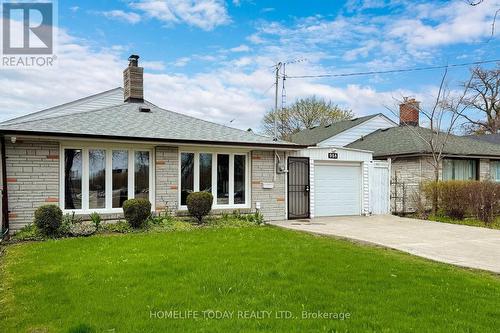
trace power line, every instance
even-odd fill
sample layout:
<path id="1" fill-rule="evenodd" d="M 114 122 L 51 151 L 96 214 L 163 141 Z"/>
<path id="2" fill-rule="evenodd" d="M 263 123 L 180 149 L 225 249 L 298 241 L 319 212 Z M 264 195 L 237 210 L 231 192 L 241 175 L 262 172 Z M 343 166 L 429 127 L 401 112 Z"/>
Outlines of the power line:
<path id="1" fill-rule="evenodd" d="M 313 75 L 286 75 L 285 77 L 288 79 L 315 78 L 338 77 L 360 76 L 369 75 L 379 74 L 398 73 L 402 72 L 423 71 L 428 70 L 443 69 L 453 67 L 459 67 L 475 65 L 491 63 L 500 62 L 500 59 L 493 60 L 480 61 L 465 63 L 445 65 L 413 68 L 378 71 L 357 72 L 347 73 L 343 73 L 333 74 L 333 73 Z"/>

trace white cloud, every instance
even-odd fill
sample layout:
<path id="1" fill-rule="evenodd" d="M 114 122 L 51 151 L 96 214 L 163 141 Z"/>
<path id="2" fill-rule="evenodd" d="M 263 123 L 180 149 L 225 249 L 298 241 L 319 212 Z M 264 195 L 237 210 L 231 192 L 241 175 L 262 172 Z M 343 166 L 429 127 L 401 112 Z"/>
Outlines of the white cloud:
<path id="1" fill-rule="evenodd" d="M 267 8 L 262 8 L 261 11 L 261 13 L 267 13 L 275 11 L 275 8 L 271 7 L 265 7 Z"/>
<path id="2" fill-rule="evenodd" d="M 105 17 L 115 19 L 121 20 L 127 22 L 131 24 L 135 24 L 141 21 L 141 17 L 139 14 L 132 12 L 127 12 L 120 10 L 113 10 L 109 11 L 106 11 L 101 14 L 105 16 Z"/>
<path id="3" fill-rule="evenodd" d="M 230 51 L 233 52 L 247 52 L 251 49 L 247 46 L 248 45 L 242 44 L 236 47 L 231 48 Z"/>
<path id="4" fill-rule="evenodd" d="M 261 56 L 239 58 L 227 63 L 217 65 L 213 70 L 191 75 L 184 75 L 160 73 L 166 66 L 160 61 L 149 60 L 139 62 L 146 68 L 145 79 L 145 97 L 158 105 L 168 109 L 224 124 L 236 118 L 232 125 L 243 129 L 250 127 L 258 129 L 261 117 L 273 105 L 273 91 L 270 87 L 273 81 L 273 72 L 265 65 L 271 62 L 271 57 Z M 126 55 L 129 51 L 125 48 L 118 46 L 102 49 L 94 49 L 84 41 L 74 38 L 63 31 L 59 31 L 58 68 L 31 70 L 2 69 L 0 84 L 10 88 L 0 93 L 0 109 L 5 111 L 0 115 L 0 120 L 3 120 L 67 102 L 122 85 L 122 72 L 127 64 Z M 380 101 L 384 93 L 377 92 L 373 88 L 352 86 L 344 88 L 335 88 L 314 82 L 304 81 L 295 81 L 289 88 L 288 98 L 290 102 L 299 97 L 315 94 L 353 108 L 358 115 L 373 112 L 375 104 L 381 107 Z M 251 67 L 247 71 L 234 69 L 234 62 L 244 62 Z M 302 70 L 308 70 L 307 64 L 299 65 Z M 72 83 L 68 90 L 68 82 Z"/>
<path id="5" fill-rule="evenodd" d="M 130 4 L 132 8 L 140 10 L 144 12 L 149 16 L 157 19 L 168 24 L 174 24 L 183 23 L 200 28 L 204 30 L 211 30 L 220 25 L 228 24 L 230 20 L 225 2 L 220 0 L 145 0 L 141 0 Z"/>
<path id="6" fill-rule="evenodd" d="M 366 1 L 351 1 L 344 9 L 348 11 L 355 9 L 354 14 L 346 15 L 340 14 L 335 17 L 317 15 L 309 17 L 297 18 L 293 24 L 284 25 L 280 22 L 261 21 L 256 31 L 246 39 L 257 46 L 274 45 L 286 49 L 312 51 L 332 47 L 334 52 L 329 56 L 351 62 L 359 61 L 359 67 L 367 67 L 368 63 L 360 60 L 371 59 L 384 59 L 387 64 L 398 63 L 404 66 L 413 65 L 417 62 L 427 62 L 437 59 L 440 49 L 445 46 L 484 41 L 490 38 L 491 26 L 496 9 L 500 8 L 500 0 L 486 1 L 477 6 L 470 6 L 464 1 L 436 2 L 418 3 L 394 0 L 390 1 L 370 0 Z M 373 14 L 369 10 L 384 6 L 392 8 L 387 14 Z M 498 31 L 495 38 L 499 35 Z"/>
<path id="7" fill-rule="evenodd" d="M 141 64 L 146 70 L 161 71 L 165 70 L 166 68 L 166 66 L 164 62 L 160 61 L 142 61 Z"/>
<path id="8" fill-rule="evenodd" d="M 457 1 L 448 3 L 442 6 L 432 5 L 421 5 L 416 8 L 415 18 L 403 18 L 394 22 L 390 27 L 388 31 L 389 35 L 393 37 L 400 38 L 411 46 L 417 47 L 429 47 L 459 43 L 476 41 L 491 34 L 491 26 L 495 12 L 500 6 L 500 0 L 486 1 L 477 6 L 471 6 L 464 2 Z"/>
<path id="9" fill-rule="evenodd" d="M 420 6 L 414 9 L 413 15 L 409 12 L 401 12 L 397 15 L 377 18 L 364 16 L 326 18 L 316 16 L 297 20 L 293 26 L 287 26 L 272 22 L 263 22 L 249 38 L 252 53 L 237 53 L 250 51 L 249 45 L 242 44 L 232 49 L 218 50 L 213 53 L 194 54 L 176 59 L 168 64 L 152 59 L 140 60 L 145 69 L 145 94 L 147 99 L 162 107 L 208 120 L 226 124 L 232 119 L 237 119 L 232 125 L 244 129 L 251 127 L 257 130 L 262 114 L 273 106 L 273 70 L 271 66 L 278 61 L 307 58 L 307 62 L 296 63 L 287 67 L 287 73 L 297 75 L 328 72 L 332 70 L 324 65 L 325 60 L 335 64 L 342 63 L 342 72 L 355 71 L 365 67 L 381 69 L 386 68 L 403 67 L 417 59 L 432 59 L 438 44 L 425 42 L 419 45 L 417 50 L 408 48 L 407 40 L 418 39 L 421 34 L 409 35 L 408 31 L 398 32 L 397 27 L 405 20 L 414 20 L 437 31 L 440 24 L 452 34 L 454 29 L 461 29 L 451 23 L 458 15 L 455 11 L 448 16 L 438 10 Z M 59 68 L 28 71 L 2 70 L 0 84 L 11 88 L 0 93 L 0 109 L 5 111 L 0 117 L 4 119 L 79 98 L 122 85 L 122 73 L 129 50 L 121 46 L 114 46 L 104 49 L 95 49 L 84 41 L 75 39 L 61 32 L 60 45 L 58 54 Z M 358 116 L 385 111 L 384 104 L 397 109 L 394 102 L 404 96 L 414 96 L 424 101 L 430 98 L 433 87 L 426 87 L 415 91 L 387 88 L 377 89 L 372 85 L 374 81 L 365 80 L 362 85 L 346 81 L 333 82 L 312 80 L 287 80 L 287 100 L 290 105 L 296 98 L 314 95 L 328 99 L 345 107 L 351 108 Z M 159 7 L 158 15 L 168 15 L 167 9 L 171 9 L 172 19 L 162 19 L 163 22 L 181 23 L 185 22 L 171 4 L 163 6 L 164 1 L 147 1 Z M 190 63 L 204 61 L 211 63 L 202 72 L 190 74 L 173 74 L 175 70 Z M 459 43 L 467 36 L 463 35 L 450 42 Z M 70 90 L 66 82 L 72 82 Z M 333 47 L 324 49 L 325 44 Z M 439 24 L 431 22 L 440 19 Z"/>
<path id="10" fill-rule="evenodd" d="M 75 13 L 81 8 L 78 6 L 73 6 L 69 8 L 73 13 Z"/>
<path id="11" fill-rule="evenodd" d="M 191 58 L 189 57 L 182 57 L 177 59 L 173 62 L 173 66 L 178 67 L 183 67 L 187 65 L 190 62 Z"/>

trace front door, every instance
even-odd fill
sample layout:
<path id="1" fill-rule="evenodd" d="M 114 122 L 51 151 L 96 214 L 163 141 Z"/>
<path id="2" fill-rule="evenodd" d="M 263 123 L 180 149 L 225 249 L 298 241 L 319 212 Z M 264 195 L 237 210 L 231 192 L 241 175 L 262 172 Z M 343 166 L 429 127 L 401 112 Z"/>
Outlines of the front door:
<path id="1" fill-rule="evenodd" d="M 309 158 L 297 157 L 288 157 L 288 218 L 293 219 L 310 218 L 310 202 L 309 198 L 310 194 L 309 171 Z"/>

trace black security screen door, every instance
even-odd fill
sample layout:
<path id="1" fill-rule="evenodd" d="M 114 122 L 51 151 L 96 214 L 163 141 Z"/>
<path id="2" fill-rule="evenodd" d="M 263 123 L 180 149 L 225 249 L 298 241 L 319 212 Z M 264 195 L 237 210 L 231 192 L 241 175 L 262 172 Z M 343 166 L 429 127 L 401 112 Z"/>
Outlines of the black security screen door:
<path id="1" fill-rule="evenodd" d="M 288 218 L 291 219 L 310 218 L 310 204 L 309 197 L 310 193 L 309 174 L 309 158 L 289 157 L 288 162 Z"/>

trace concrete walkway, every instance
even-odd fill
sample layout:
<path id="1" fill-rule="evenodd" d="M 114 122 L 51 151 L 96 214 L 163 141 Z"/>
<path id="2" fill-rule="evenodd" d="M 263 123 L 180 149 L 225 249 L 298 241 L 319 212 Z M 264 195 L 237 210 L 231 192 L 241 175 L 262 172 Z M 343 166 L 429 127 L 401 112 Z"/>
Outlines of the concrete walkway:
<path id="1" fill-rule="evenodd" d="M 388 215 L 380 215 L 367 217 L 356 216 L 340 217 L 325 217 L 308 220 L 299 220 L 272 222 L 271 224 L 286 228 L 319 234 L 340 237 L 379 245 L 437 261 L 465 267 L 475 268 L 500 273 L 500 230 L 496 230 L 412 219 Z"/>

